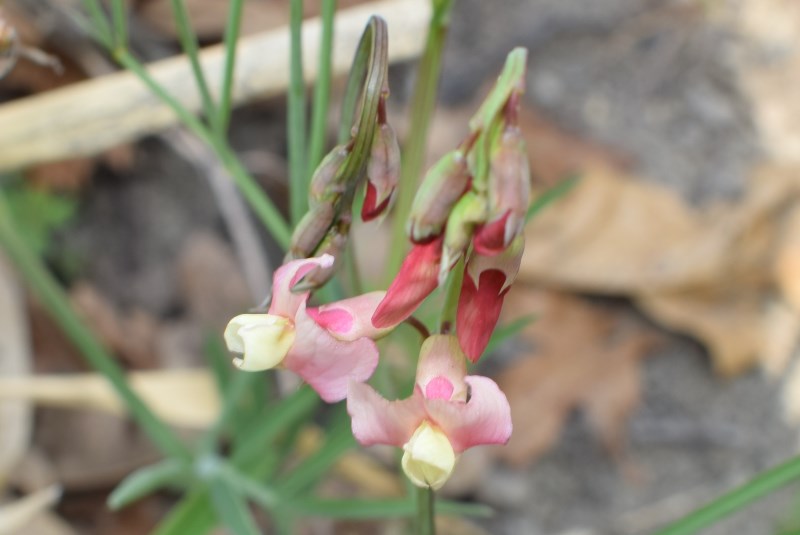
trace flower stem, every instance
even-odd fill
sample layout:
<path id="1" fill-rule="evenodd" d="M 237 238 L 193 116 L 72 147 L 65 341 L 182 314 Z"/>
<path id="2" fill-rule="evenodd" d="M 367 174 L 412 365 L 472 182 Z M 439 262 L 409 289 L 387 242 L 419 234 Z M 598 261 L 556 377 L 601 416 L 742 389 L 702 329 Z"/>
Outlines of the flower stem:
<path id="1" fill-rule="evenodd" d="M 439 332 L 442 334 L 447 334 L 451 332 L 456 319 L 457 310 L 463 278 L 465 275 L 465 264 L 462 258 L 456 265 L 451 272 L 448 278 L 445 291 L 445 298 L 439 323 Z"/>
<path id="2" fill-rule="evenodd" d="M 425 49 L 418 68 L 416 82 L 412 99 L 410 127 L 404 146 L 398 197 L 395 207 L 391 243 L 396 244 L 391 250 L 386 270 L 387 284 L 394 277 L 406 253 L 405 248 L 398 245 L 405 242 L 405 223 L 413 201 L 418 181 L 424 162 L 430 122 L 433 115 L 441 66 L 441 62 L 445 39 L 449 25 L 450 14 L 454 0 L 432 0 L 433 12 L 429 26 Z"/>
<path id="3" fill-rule="evenodd" d="M 435 527 L 435 495 L 433 490 L 428 487 L 417 487 L 417 526 L 416 533 L 419 535 L 435 535 L 436 530 Z"/>

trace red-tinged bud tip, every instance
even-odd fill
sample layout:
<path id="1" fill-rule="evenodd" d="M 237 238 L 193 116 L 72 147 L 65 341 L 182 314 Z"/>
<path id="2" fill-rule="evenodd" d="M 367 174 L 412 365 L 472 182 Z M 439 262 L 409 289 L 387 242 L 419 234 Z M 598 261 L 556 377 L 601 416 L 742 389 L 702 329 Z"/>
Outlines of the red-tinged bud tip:
<path id="1" fill-rule="evenodd" d="M 499 270 L 491 269 L 481 273 L 477 288 L 470 274 L 465 274 L 460 295 L 457 313 L 457 336 L 462 349 L 471 362 L 477 362 L 486 348 L 498 321 L 507 289 L 503 290 L 506 279 L 505 274 Z"/>
<path id="2" fill-rule="evenodd" d="M 414 246 L 402 265 L 399 272 L 387 291 L 386 295 L 377 308 L 372 318 L 372 324 L 378 328 L 384 328 L 396 325 L 408 318 L 424 300 L 438 285 L 438 274 L 442 251 L 442 237 L 427 244 Z"/>
<path id="3" fill-rule="evenodd" d="M 480 255 L 491 256 L 497 255 L 506 249 L 507 245 L 505 240 L 507 221 L 511 214 L 508 210 L 503 216 L 496 220 L 478 227 L 473 238 L 473 243 L 475 251 Z"/>
<path id="4" fill-rule="evenodd" d="M 377 197 L 377 191 L 373 184 L 368 182 L 366 185 L 366 191 L 361 213 L 362 220 L 366 222 L 374 219 L 383 214 L 388 208 L 392 199 L 394 190 L 381 202 L 376 207 Z"/>

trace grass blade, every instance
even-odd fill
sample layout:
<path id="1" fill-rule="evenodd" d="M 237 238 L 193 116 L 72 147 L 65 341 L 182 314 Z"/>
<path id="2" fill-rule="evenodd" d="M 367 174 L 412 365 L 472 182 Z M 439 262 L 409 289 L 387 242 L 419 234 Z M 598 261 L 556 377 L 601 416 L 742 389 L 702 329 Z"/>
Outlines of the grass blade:
<path id="1" fill-rule="evenodd" d="M 290 80 L 287 98 L 287 128 L 290 187 L 290 210 L 292 223 L 297 223 L 306 212 L 307 206 L 308 183 L 305 168 L 306 157 L 305 144 L 306 135 L 305 86 L 303 75 L 302 50 L 302 40 L 303 0 L 291 0 L 290 5 Z"/>
<path id="2" fill-rule="evenodd" d="M 235 69 L 236 55 L 240 33 L 242 13 L 244 2 L 243 0 L 231 0 L 228 11 L 228 16 L 224 35 L 225 53 L 224 74 L 220 94 L 220 100 L 217 125 L 219 135 L 223 135 L 228 126 L 232 109 L 232 97 L 233 77 Z"/>
<path id="3" fill-rule="evenodd" d="M 160 463 L 142 468 L 127 476 L 112 492 L 108 498 L 107 502 L 110 509 L 115 510 L 122 508 L 162 488 L 180 483 L 187 480 L 189 475 L 188 466 L 185 462 L 169 459 Z"/>
<path id="4" fill-rule="evenodd" d="M 314 89 L 313 110 L 310 134 L 310 144 L 308 161 L 309 165 L 307 171 L 310 176 L 321 160 L 324 152 L 327 127 L 327 120 L 330 98 L 331 70 L 333 35 L 333 25 L 336 7 L 336 0 L 322 0 L 321 17 L 322 29 L 319 52 L 318 78 Z"/>
<path id="5" fill-rule="evenodd" d="M 534 217 L 543 209 L 550 204 L 568 193 L 579 181 L 580 175 L 572 175 L 553 186 L 540 195 L 530 206 L 526 214 L 526 223 Z"/>
<path id="6" fill-rule="evenodd" d="M 751 503 L 784 486 L 800 479 L 800 457 L 796 457 L 758 475 L 740 487 L 727 493 L 708 504 L 696 510 L 677 522 L 659 531 L 653 535 L 691 535 L 706 527 L 710 526 L 727 516 L 738 511 Z"/>

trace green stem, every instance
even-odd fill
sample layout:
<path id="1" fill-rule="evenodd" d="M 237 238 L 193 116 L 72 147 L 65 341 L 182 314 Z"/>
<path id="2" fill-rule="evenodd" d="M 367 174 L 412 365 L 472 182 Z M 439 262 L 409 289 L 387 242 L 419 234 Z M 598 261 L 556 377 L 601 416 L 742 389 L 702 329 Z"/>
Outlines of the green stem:
<path id="1" fill-rule="evenodd" d="M 126 47 L 128 40 L 127 32 L 126 9 L 124 0 L 113 0 L 111 6 L 113 27 L 114 29 L 113 42 L 116 49 L 122 49 Z"/>
<path id="2" fill-rule="evenodd" d="M 406 242 L 405 235 L 405 224 L 416 190 L 417 183 L 424 164 L 429 127 L 433 114 L 441 68 L 441 61 L 453 0 L 433 0 L 433 13 L 429 26 L 425 49 L 418 68 L 417 78 L 411 105 L 411 114 L 409 134 L 404 145 L 399 191 L 394 213 L 391 243 L 395 244 L 391 249 L 386 270 L 387 285 L 395 275 L 406 253 L 406 248 L 399 245 Z"/>
<path id="3" fill-rule="evenodd" d="M 288 142 L 290 209 L 292 223 L 297 223 L 303 216 L 307 208 L 308 183 L 305 171 L 305 164 L 307 156 L 305 149 L 305 104 L 305 85 L 303 77 L 302 46 L 303 0 L 291 0 L 290 5 L 290 80 L 287 97 L 287 134 Z"/>
<path id="4" fill-rule="evenodd" d="M 83 0 L 84 9 L 87 11 L 91 20 L 92 29 L 95 36 L 106 48 L 111 49 L 114 45 L 112 33 L 111 29 L 105 14 L 98 0 Z"/>
<path id="5" fill-rule="evenodd" d="M 176 113 L 186 127 L 207 144 L 215 153 L 236 184 L 255 213 L 283 249 L 288 248 L 291 232 L 288 225 L 278 210 L 256 181 L 243 166 L 231 148 L 221 136 L 215 136 L 204 126 L 202 122 L 155 81 L 143 65 L 126 50 L 116 52 L 115 57 L 120 64 L 138 76 L 147 87 Z"/>
<path id="6" fill-rule="evenodd" d="M 325 146 L 327 119 L 330 97 L 331 71 L 334 17 L 336 8 L 336 0 L 323 0 L 321 16 L 322 24 L 322 30 L 319 53 L 318 79 L 314 89 L 313 111 L 311 126 L 309 155 L 307 173 L 311 175 L 323 157 Z"/>
<path id="7" fill-rule="evenodd" d="M 419 535 L 435 535 L 435 516 L 434 512 L 435 506 L 435 495 L 433 490 L 428 487 L 423 488 L 417 487 L 417 526 L 416 533 Z"/>
<path id="8" fill-rule="evenodd" d="M 192 28 L 190 18 L 184 0 L 171 0 L 171 4 L 174 18 L 176 22 L 178 33 L 182 48 L 189 60 L 192 70 L 203 104 L 205 114 L 208 120 L 217 131 L 218 117 L 216 110 L 216 106 L 211 95 L 199 58 L 197 37 Z"/>
<path id="9" fill-rule="evenodd" d="M 456 265 L 451 272 L 448 278 L 445 291 L 445 299 L 439 322 L 439 331 L 444 334 L 452 331 L 453 326 L 455 322 L 460 294 L 463 278 L 465 275 L 465 264 L 462 258 Z"/>
<path id="10" fill-rule="evenodd" d="M 700 530 L 743 508 L 751 503 L 784 486 L 800 479 L 800 457 L 796 457 L 758 475 L 742 486 L 727 493 L 671 525 L 659 531 L 653 535 L 688 535 L 696 533 Z"/>
<path id="11" fill-rule="evenodd" d="M 41 261 L 21 238 L 15 228 L 4 199 L 0 196 L 0 242 L 30 287 L 67 336 L 71 339 L 90 366 L 106 377 L 133 417 L 161 451 L 169 457 L 180 459 L 190 459 L 189 451 L 170 429 L 160 420 L 130 387 L 123 371 L 72 309 L 68 298 Z"/>
<path id="12" fill-rule="evenodd" d="M 227 130 L 232 109 L 232 95 L 233 79 L 235 68 L 237 47 L 239 39 L 240 33 L 242 13 L 244 2 L 243 0 L 231 0 L 228 12 L 228 16 L 225 30 L 224 39 L 226 55 L 225 56 L 224 72 L 220 95 L 220 101 L 218 111 L 218 118 L 217 123 L 218 133 L 221 137 Z"/>

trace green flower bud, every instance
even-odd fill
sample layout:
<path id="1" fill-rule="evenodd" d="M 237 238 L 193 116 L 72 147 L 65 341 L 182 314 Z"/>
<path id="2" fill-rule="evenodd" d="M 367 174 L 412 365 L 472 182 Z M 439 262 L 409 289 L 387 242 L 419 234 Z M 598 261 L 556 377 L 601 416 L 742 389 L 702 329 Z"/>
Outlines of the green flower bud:
<path id="1" fill-rule="evenodd" d="M 470 177 L 466 159 L 463 152 L 456 150 L 446 154 L 428 171 L 414 199 L 407 225 L 407 233 L 413 242 L 422 242 L 441 234 L 453 207 L 469 186 Z"/>
<path id="2" fill-rule="evenodd" d="M 335 209 L 332 203 L 318 203 L 309 210 L 295 227 L 287 254 L 286 261 L 312 257 L 334 223 L 335 215 Z"/>
<path id="3" fill-rule="evenodd" d="M 343 193 L 346 189 L 345 177 L 337 176 L 340 170 L 346 161 L 350 153 L 346 146 L 340 145 L 333 148 L 323 159 L 315 171 L 310 181 L 309 192 L 310 206 L 321 203 L 331 203 Z"/>
<path id="4" fill-rule="evenodd" d="M 439 274 L 439 284 L 443 283 L 451 269 L 462 256 L 469 245 L 476 227 L 485 222 L 487 213 L 485 198 L 471 191 L 463 195 L 453 208 L 447 221 Z"/>

